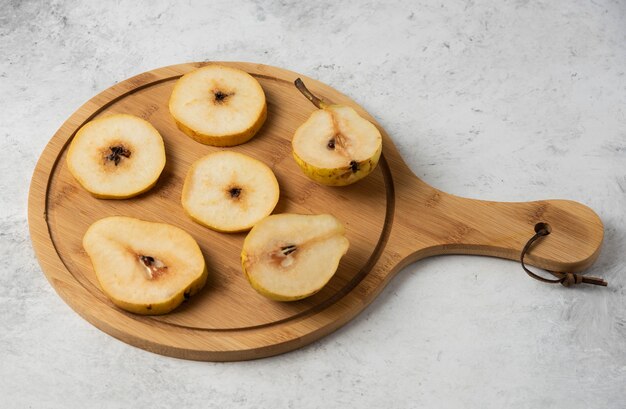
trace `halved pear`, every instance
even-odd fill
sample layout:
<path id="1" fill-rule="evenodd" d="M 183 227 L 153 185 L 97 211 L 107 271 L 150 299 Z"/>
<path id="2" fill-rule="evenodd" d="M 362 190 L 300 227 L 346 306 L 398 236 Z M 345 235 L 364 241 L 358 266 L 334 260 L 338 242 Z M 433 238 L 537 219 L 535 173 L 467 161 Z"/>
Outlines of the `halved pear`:
<path id="1" fill-rule="evenodd" d="M 359 115 L 353 108 L 343 105 L 330 105 L 312 94 L 306 87 L 299 77 L 295 82 L 296 86 L 319 110 L 312 113 L 308 120 L 297 129 L 292 140 L 293 156 L 300 167 L 308 177 L 319 183 L 334 186 L 344 186 L 354 183 L 371 173 L 377 165 L 382 151 L 382 137 L 379 130 L 370 122 Z"/>
<path id="2" fill-rule="evenodd" d="M 260 220 L 269 215 L 277 204 L 279 196 L 279 186 L 275 176 L 271 169 L 261 161 L 240 153 L 229 151 L 220 151 L 205 156 L 194 163 L 188 171 L 184 184 L 182 194 L 182 205 L 189 216 L 198 223 L 217 231 L 226 232 L 236 232 L 248 230 Z"/>
<path id="3" fill-rule="evenodd" d="M 154 186 L 166 163 L 164 143 L 160 134 L 150 123 L 138 117 L 124 114 L 117 114 L 90 121 L 77 132 L 70 145 L 66 160 L 69 170 L 79 183 L 93 195 L 99 198 L 112 199 L 128 198 L 144 192 Z"/>
<path id="4" fill-rule="evenodd" d="M 179 228 L 168 224 L 149 222 L 129 217 L 114 216 L 98 220 L 89 227 L 83 238 L 83 246 L 91 259 L 96 275 L 104 293 L 120 308 L 137 314 L 152 315 L 168 313 L 197 292 L 204 286 L 207 278 L 207 271 L 203 255 L 198 245 L 191 235 Z"/>
<path id="5" fill-rule="evenodd" d="M 259 131 L 267 116 L 267 111 L 265 95 L 261 86 L 258 81 L 245 71 L 216 64 L 211 64 L 186 74 L 177 81 L 169 101 L 169 109 L 179 129 L 192 138 L 201 143 L 216 146 L 232 146 L 244 143 L 250 139 Z"/>
<path id="6" fill-rule="evenodd" d="M 254 226 L 245 239 L 241 256 L 243 270 L 251 285 L 257 292 L 273 300 L 280 301 L 292 301 L 305 298 L 318 292 L 331 278 L 336 272 L 341 258 L 348 250 L 349 242 L 345 235 L 345 228 L 338 219 L 329 214 L 315 215 L 280 214 L 269 216 Z"/>

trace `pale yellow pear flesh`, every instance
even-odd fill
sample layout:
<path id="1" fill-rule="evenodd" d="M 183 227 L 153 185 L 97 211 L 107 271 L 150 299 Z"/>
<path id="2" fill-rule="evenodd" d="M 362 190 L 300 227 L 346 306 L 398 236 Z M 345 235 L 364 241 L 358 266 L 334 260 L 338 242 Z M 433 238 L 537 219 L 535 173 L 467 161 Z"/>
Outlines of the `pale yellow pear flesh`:
<path id="1" fill-rule="evenodd" d="M 262 162 L 246 155 L 230 151 L 220 151 L 208 155 L 196 161 L 189 170 L 184 183 L 181 202 L 187 214 L 195 221 L 214 230 L 224 232 L 237 232 L 249 230 L 252 226 L 272 212 L 279 200 L 279 187 L 276 177 L 270 168 Z"/>
<path id="2" fill-rule="evenodd" d="M 325 214 L 319 215 L 277 214 L 265 218 L 254 227 L 245 239 L 241 256 L 243 270 L 252 287 L 258 292 L 268 298 L 278 301 L 293 301 L 305 298 L 314 294 L 324 287 L 336 272 L 341 258 L 345 255 L 349 247 L 349 242 L 345 235 L 345 229 L 341 222 L 332 215 Z"/>
<path id="3" fill-rule="evenodd" d="M 102 290 L 114 304 L 123 309 L 134 313 L 146 315 L 155 315 L 168 313 L 199 291 L 205 284 L 207 277 L 207 271 L 203 255 L 198 245 L 191 235 L 179 228 L 168 224 L 150 222 L 128 217 L 114 216 L 98 220 L 90 226 L 83 238 L 83 246 L 90 258 Z"/>
<path id="4" fill-rule="evenodd" d="M 129 198 L 149 190 L 157 181 L 166 163 L 164 143 L 160 134 L 150 123 L 138 117 L 124 114 L 115 114 L 88 122 L 75 135 L 70 145 L 66 160 L 69 170 L 78 182 L 89 192 L 98 198 L 113 199 Z"/>
<path id="5" fill-rule="evenodd" d="M 265 94 L 259 82 L 249 74 L 241 70 L 216 64 L 210 64 L 182 76 L 176 83 L 169 101 L 169 109 L 180 130 L 200 143 L 216 146 L 234 146 L 248 141 L 259 131 L 265 121 L 267 114 Z"/>
<path id="6" fill-rule="evenodd" d="M 296 161 L 307 176 L 321 184 L 336 186 L 345 186 L 356 182 L 371 173 L 377 165 L 382 149 L 382 137 L 378 129 L 370 122 L 362 117 L 351 107 L 339 105 L 329 105 L 312 113 L 308 120 L 297 129 L 292 140 L 293 154 Z"/>

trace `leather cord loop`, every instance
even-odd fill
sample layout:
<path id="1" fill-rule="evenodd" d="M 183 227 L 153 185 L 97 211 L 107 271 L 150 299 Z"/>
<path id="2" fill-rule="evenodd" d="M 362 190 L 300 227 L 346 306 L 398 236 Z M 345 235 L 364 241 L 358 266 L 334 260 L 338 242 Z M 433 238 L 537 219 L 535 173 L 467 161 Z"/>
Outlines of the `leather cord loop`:
<path id="1" fill-rule="evenodd" d="M 551 279 L 540 276 L 536 274 L 527 268 L 524 262 L 524 258 L 534 243 L 541 238 L 550 234 L 551 230 L 550 226 L 546 223 L 538 223 L 535 227 L 535 235 L 531 237 L 524 247 L 521 254 L 520 261 L 523 269 L 529 276 L 539 281 L 547 283 L 559 283 L 566 287 L 569 287 L 578 284 L 583 283 L 602 286 L 606 286 L 609 284 L 604 280 L 597 277 L 588 277 L 578 273 L 562 272 L 557 272 L 546 270 L 555 277 L 555 279 Z"/>

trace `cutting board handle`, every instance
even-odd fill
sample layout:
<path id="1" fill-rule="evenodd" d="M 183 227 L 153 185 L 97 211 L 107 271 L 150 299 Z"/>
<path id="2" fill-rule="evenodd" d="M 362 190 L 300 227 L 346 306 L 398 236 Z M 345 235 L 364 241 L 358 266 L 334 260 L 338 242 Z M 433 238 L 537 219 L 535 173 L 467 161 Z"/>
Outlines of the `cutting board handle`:
<path id="1" fill-rule="evenodd" d="M 535 226 L 539 223 L 548 223 L 552 232 L 537 242 L 525 256 L 526 263 L 545 269 L 560 272 L 578 272 L 589 267 L 598 256 L 603 238 L 603 225 L 597 214 L 587 206 L 568 200 L 545 200 L 526 202 L 497 202 L 463 198 L 440 191 L 429 186 L 411 173 L 410 177 L 400 177 L 395 180 L 395 197 L 394 228 L 389 239 L 388 248 L 397 250 L 404 264 L 427 256 L 445 254 L 468 254 L 492 256 L 519 261 L 523 247 L 535 233 Z"/>

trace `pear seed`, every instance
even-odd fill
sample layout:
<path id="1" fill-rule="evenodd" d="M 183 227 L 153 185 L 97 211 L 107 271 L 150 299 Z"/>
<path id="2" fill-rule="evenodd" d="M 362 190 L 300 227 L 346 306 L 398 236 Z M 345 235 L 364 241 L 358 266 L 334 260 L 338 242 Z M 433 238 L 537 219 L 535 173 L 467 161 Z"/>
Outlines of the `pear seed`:
<path id="1" fill-rule="evenodd" d="M 287 245 L 289 246 L 281 247 L 281 252 L 286 256 L 296 251 L 296 246 L 294 245 Z"/>
<path id="2" fill-rule="evenodd" d="M 359 164 L 354 160 L 352 160 L 349 165 L 352 172 L 355 173 L 359 170 Z"/>
<path id="3" fill-rule="evenodd" d="M 231 96 L 232 94 L 225 93 L 220 90 L 216 90 L 218 91 L 214 91 L 215 102 L 220 104 L 224 102 L 225 101 L 227 97 Z"/>
<path id="4" fill-rule="evenodd" d="M 240 195 L 242 190 L 243 189 L 236 187 L 229 189 L 229 193 L 231 197 L 232 198 L 238 198 Z"/>
<path id="5" fill-rule="evenodd" d="M 159 277 L 165 273 L 168 267 L 161 261 L 150 256 L 140 255 L 139 257 L 140 261 L 144 264 L 146 271 L 147 277 L 150 279 L 154 279 Z"/>
<path id="6" fill-rule="evenodd" d="M 126 148 L 122 145 L 119 145 L 115 146 L 109 147 L 109 150 L 112 152 L 104 158 L 106 158 L 106 160 L 113 161 L 116 167 L 119 163 L 121 161 L 121 157 L 125 157 L 128 158 L 131 156 L 131 152 Z"/>

